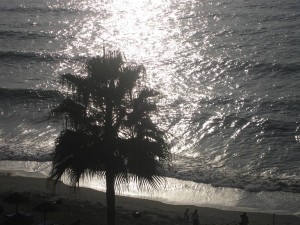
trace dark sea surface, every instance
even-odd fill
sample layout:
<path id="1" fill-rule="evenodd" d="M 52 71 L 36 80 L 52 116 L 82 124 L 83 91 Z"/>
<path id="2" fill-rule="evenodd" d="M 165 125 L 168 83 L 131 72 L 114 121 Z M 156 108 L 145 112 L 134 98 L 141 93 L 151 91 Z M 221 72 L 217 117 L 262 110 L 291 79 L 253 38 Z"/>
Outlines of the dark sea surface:
<path id="1" fill-rule="evenodd" d="M 39 172 L 48 171 L 50 156 L 56 138 L 61 128 L 61 122 L 48 121 L 48 113 L 61 99 L 59 75 L 66 72 L 84 74 L 82 67 L 88 58 L 102 53 L 103 48 L 121 50 L 129 61 L 145 64 L 148 76 L 148 84 L 162 93 L 163 99 L 160 103 L 160 113 L 156 119 L 167 132 L 173 155 L 173 168 L 168 171 L 169 181 L 165 192 L 142 194 L 133 189 L 124 194 L 152 198 L 168 202 L 238 208 L 275 212 L 300 214 L 300 1 L 294 0 L 220 0 L 185 1 L 175 0 L 109 0 L 105 1 L 89 0 L 25 0 L 0 0 L 0 168 Z"/>

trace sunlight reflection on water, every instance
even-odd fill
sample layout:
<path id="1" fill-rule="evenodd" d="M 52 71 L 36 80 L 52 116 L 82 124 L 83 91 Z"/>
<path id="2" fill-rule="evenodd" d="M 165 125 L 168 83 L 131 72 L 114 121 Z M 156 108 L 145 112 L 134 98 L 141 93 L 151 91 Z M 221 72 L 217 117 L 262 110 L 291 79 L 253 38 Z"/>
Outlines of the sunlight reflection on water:
<path id="1" fill-rule="evenodd" d="M 71 6 L 66 7 L 82 8 L 86 11 L 85 15 L 77 20 L 71 27 L 70 33 L 74 34 L 74 39 L 67 46 L 63 53 L 72 56 L 94 56 L 102 53 L 103 47 L 118 49 L 125 53 L 126 60 L 144 64 L 148 72 L 148 85 L 154 88 L 158 88 L 164 97 L 160 103 L 161 109 L 160 113 L 161 117 L 160 120 L 164 129 L 172 129 L 169 132 L 179 131 L 186 128 L 184 117 L 189 117 L 198 105 L 190 101 L 189 107 L 183 106 L 173 111 L 165 107 L 183 95 L 191 100 L 198 98 L 196 93 L 191 97 L 185 90 L 192 88 L 181 82 L 181 77 L 176 75 L 177 66 L 180 64 L 178 55 L 185 47 L 182 37 L 188 35 L 186 31 L 182 32 L 180 22 L 179 9 L 172 6 L 172 1 L 147 0 L 137 1 L 124 0 L 122 1 L 111 1 L 100 4 L 98 1 L 73 1 Z M 174 116 L 180 119 L 184 124 L 175 124 L 170 128 L 168 124 L 169 118 L 164 118 L 167 110 L 167 117 Z M 62 72 L 66 70 L 71 66 L 67 63 L 62 63 L 57 71 Z M 75 64 L 72 69 L 76 72 L 82 71 L 81 65 Z M 190 56 L 195 59 L 198 56 Z M 201 93 L 202 98 L 206 95 Z M 182 87 L 178 88 L 180 82 Z M 174 147 L 173 151 L 177 151 Z"/>
<path id="2" fill-rule="evenodd" d="M 82 73 L 82 59 L 102 53 L 104 47 L 110 49 L 116 49 L 124 52 L 127 61 L 144 64 L 148 73 L 147 79 L 148 85 L 160 91 L 163 97 L 159 103 L 160 109 L 156 119 L 162 128 L 166 131 L 172 147 L 172 152 L 199 160 L 204 159 L 215 167 L 225 166 L 229 170 L 234 170 L 239 174 L 241 167 L 244 172 L 250 164 L 255 167 L 259 167 L 261 163 L 257 162 L 269 147 L 268 141 L 262 149 L 261 142 L 255 147 L 248 142 L 253 137 L 252 132 L 264 131 L 263 124 L 268 122 L 268 116 L 260 105 L 264 101 L 269 98 L 267 88 L 263 87 L 267 82 L 256 83 L 257 76 L 256 67 L 268 65 L 274 58 L 260 54 L 252 55 L 261 41 L 248 46 L 249 40 L 244 39 L 239 30 L 244 28 L 245 23 L 251 23 L 247 29 L 257 31 L 257 23 L 252 23 L 251 17 L 238 17 L 230 12 L 236 10 L 243 15 L 242 9 L 246 3 L 229 3 L 208 1 L 152 0 L 122 0 L 118 1 L 74 0 L 66 1 L 49 2 L 49 8 L 64 8 L 68 11 L 75 10 L 75 14 L 71 13 L 62 18 L 61 23 L 69 24 L 68 32 L 60 31 L 59 35 L 70 37 L 64 49 L 60 50 L 60 54 L 69 56 L 68 60 L 62 60 L 56 73 L 69 72 Z M 244 153 L 256 148 L 260 150 L 254 152 L 251 156 Z M 254 138 L 262 140 L 262 132 Z M 235 159 L 241 155 L 245 157 L 240 161 Z M 74 63 L 71 59 L 76 59 Z M 264 111 L 256 114 L 260 110 Z"/>
<path id="3" fill-rule="evenodd" d="M 124 52 L 127 62 L 143 63 L 148 73 L 147 79 L 148 84 L 162 93 L 156 120 L 167 133 L 175 157 L 176 174 L 170 171 L 169 176 L 226 186 L 244 187 L 254 183 L 258 186 L 262 184 L 262 189 L 271 187 L 276 190 L 299 190 L 299 112 L 299 65 L 294 63 L 298 56 L 295 52 L 295 45 L 298 36 L 297 29 L 298 17 L 291 16 L 297 7 L 285 8 L 287 20 L 282 19 L 282 10 L 286 5 L 279 6 L 271 0 L 256 5 L 255 1 L 219 1 L 143 0 L 139 1 L 127 0 L 109 0 L 105 1 L 89 0 L 56 0 L 45 2 L 34 0 L 27 0 L 20 7 L 18 2 L 8 1 L 3 7 L 9 32 L 3 32 L 4 44 L 1 84 L 9 89 L 3 89 L 4 100 L 1 115 L 1 155 L 4 159 L 49 160 L 49 153 L 52 149 L 54 140 L 59 131 L 59 125 L 49 128 L 44 116 L 60 100 L 56 94 L 40 99 L 40 104 L 36 105 L 37 99 L 28 92 L 20 95 L 18 89 L 39 89 L 38 93 L 44 94 L 44 89 L 61 90 L 58 81 L 59 74 L 66 72 L 82 74 L 84 62 L 88 57 L 101 54 L 104 47 L 108 49 L 116 49 Z M 260 4 L 264 4 L 272 9 L 272 13 L 266 9 L 259 8 Z M 282 39 L 287 32 L 291 39 Z"/>

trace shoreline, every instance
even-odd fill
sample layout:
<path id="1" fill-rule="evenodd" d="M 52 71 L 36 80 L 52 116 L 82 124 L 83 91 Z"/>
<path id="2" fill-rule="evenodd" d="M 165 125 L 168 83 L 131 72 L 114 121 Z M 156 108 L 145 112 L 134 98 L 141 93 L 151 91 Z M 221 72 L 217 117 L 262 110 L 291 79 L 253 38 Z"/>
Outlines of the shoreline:
<path id="1" fill-rule="evenodd" d="M 276 215 L 292 215 L 300 217 L 300 193 L 294 193 L 278 191 L 270 191 L 252 192 L 242 189 L 227 187 L 215 187 L 209 184 L 197 183 L 192 181 L 182 180 L 166 177 L 167 181 L 163 187 L 158 189 L 142 191 L 133 183 L 128 184 L 121 187 L 122 192 L 116 192 L 117 195 L 128 197 L 151 200 L 173 205 L 192 205 L 196 207 L 204 207 L 230 211 L 235 211 L 258 212 L 270 214 L 276 213 Z M 7 161 L 0 161 L 0 175 L 8 175 L 28 177 L 33 177 L 46 178 L 49 172 L 50 164 L 51 163 L 26 161 Z M 91 178 L 80 182 L 80 186 L 83 187 L 90 188 L 97 191 L 105 191 L 105 181 Z M 63 183 L 68 184 L 67 180 L 63 179 Z"/>
<path id="2" fill-rule="evenodd" d="M 193 205 L 199 207 L 205 207 L 233 211 L 261 212 L 271 214 L 275 213 L 279 215 L 294 215 L 300 218 L 300 193 L 277 191 L 266 191 L 252 192 L 244 189 L 222 186 L 215 186 L 208 184 L 185 180 L 175 179 L 177 178 L 166 177 L 166 183 L 162 188 L 142 191 L 133 183 L 128 184 L 121 187 L 122 192 L 116 194 L 123 196 L 157 201 L 173 205 Z M 23 161 L 16 161 L 4 160 L 0 162 L 0 173 L 9 174 L 16 176 L 35 177 L 46 178 L 49 173 L 52 162 Z M 91 178 L 80 182 L 80 186 L 93 189 L 99 191 L 105 191 L 105 181 Z M 67 184 L 67 178 L 62 181 Z"/>
<path id="3" fill-rule="evenodd" d="M 240 221 L 241 211 L 222 210 L 213 208 L 193 206 L 194 205 L 174 205 L 152 200 L 128 197 L 120 196 L 116 196 L 116 207 L 118 224 L 127 224 L 128 221 L 132 220 L 131 213 L 135 211 L 141 211 L 143 216 L 140 221 L 143 221 L 143 224 L 167 224 L 182 224 L 181 219 L 186 208 L 189 208 L 191 213 L 197 207 L 200 219 L 200 224 L 222 224 L 237 225 Z M 10 191 L 24 192 L 39 195 L 47 196 L 53 199 L 61 198 L 73 205 L 79 204 L 80 205 L 97 204 L 101 205 L 100 213 L 92 209 L 83 214 L 94 213 L 101 215 L 105 219 L 105 193 L 88 188 L 81 187 L 77 193 L 74 193 L 72 188 L 60 182 L 57 187 L 55 195 L 51 195 L 46 185 L 46 179 L 44 178 L 16 176 L 12 173 L 8 172 L 2 172 L 0 175 L 0 192 L 3 193 Z M 259 225 L 266 224 L 273 224 L 273 214 L 254 212 L 247 212 L 251 224 L 255 224 Z M 300 218 L 292 215 L 276 215 L 276 225 L 281 224 L 300 225 Z M 78 212 L 73 217 L 78 217 Z M 70 211 L 64 213 L 70 213 Z M 80 224 L 85 224 L 84 222 Z"/>

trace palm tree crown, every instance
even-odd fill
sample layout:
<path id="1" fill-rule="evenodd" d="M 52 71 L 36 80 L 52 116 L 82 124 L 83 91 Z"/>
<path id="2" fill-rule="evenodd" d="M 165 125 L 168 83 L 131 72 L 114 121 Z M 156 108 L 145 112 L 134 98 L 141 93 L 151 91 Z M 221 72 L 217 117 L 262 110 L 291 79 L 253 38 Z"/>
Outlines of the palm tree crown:
<path id="1" fill-rule="evenodd" d="M 65 172 L 69 178 L 71 183 L 75 188 L 81 178 L 87 175 L 105 177 L 106 181 L 108 225 L 113 225 L 115 221 L 114 203 L 115 195 L 115 185 L 128 182 L 131 177 L 141 186 L 148 186 L 155 187 L 163 182 L 164 162 L 169 161 L 169 148 L 164 139 L 164 133 L 152 122 L 151 117 L 156 110 L 155 98 L 158 93 L 143 86 L 142 75 L 146 72 L 142 66 L 133 64 L 128 65 L 124 62 L 120 52 L 110 52 L 103 56 L 90 59 L 86 65 L 87 76 L 66 74 L 62 76 L 64 82 L 73 92 L 52 111 L 53 116 L 64 115 L 65 126 L 56 140 L 51 173 L 49 177 L 56 184 Z"/>

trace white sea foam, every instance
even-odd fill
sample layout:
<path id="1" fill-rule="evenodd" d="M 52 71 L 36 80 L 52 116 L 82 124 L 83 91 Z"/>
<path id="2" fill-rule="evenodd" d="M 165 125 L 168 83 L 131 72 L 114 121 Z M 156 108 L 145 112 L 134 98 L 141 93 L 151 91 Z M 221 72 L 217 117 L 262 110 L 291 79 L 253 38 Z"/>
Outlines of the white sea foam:
<path id="1" fill-rule="evenodd" d="M 203 206 L 215 208 L 242 211 L 249 211 L 264 212 L 280 214 L 287 214 L 300 215 L 300 195 L 296 193 L 278 192 L 270 192 L 266 191 L 258 192 L 251 192 L 237 188 L 215 187 L 208 184 L 198 183 L 171 178 L 167 178 L 164 186 L 162 186 L 158 189 L 145 190 L 141 189 L 133 182 L 119 187 L 117 193 L 118 195 L 155 200 L 172 204 Z M 46 163 L 22 161 L 0 161 L 0 171 L 8 172 L 12 175 L 36 177 L 47 177 L 51 166 L 50 162 Z M 80 182 L 80 187 L 86 187 L 101 191 L 105 191 L 105 181 L 94 178 L 88 178 Z M 65 176 L 62 181 L 68 185 L 68 181 Z"/>

